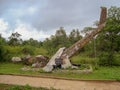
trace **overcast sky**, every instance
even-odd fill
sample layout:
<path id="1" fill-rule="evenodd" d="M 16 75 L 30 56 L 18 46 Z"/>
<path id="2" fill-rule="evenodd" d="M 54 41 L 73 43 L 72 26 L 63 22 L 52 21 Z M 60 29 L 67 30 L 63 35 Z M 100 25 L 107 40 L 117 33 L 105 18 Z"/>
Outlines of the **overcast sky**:
<path id="1" fill-rule="evenodd" d="M 62 26 L 66 31 L 68 34 L 72 29 L 76 28 L 74 29 L 78 28 L 80 30 L 87 26 L 92 26 L 94 21 L 99 20 L 100 12 L 100 7 L 103 6 L 109 8 L 112 6 L 116 6 L 120 7 L 120 0 L 0 0 L 0 35 L 1 33 L 3 37 L 7 38 L 12 34 L 10 33 L 16 32 L 20 33 L 22 35 L 22 39 L 26 39 L 33 38 L 39 40 L 43 40 L 53 34 L 55 34 L 55 32 L 58 28 Z"/>

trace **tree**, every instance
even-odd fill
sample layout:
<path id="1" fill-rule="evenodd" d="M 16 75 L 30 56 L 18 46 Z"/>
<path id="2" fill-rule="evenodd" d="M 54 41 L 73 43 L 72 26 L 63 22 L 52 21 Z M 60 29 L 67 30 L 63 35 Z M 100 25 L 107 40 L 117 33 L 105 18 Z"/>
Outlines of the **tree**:
<path id="1" fill-rule="evenodd" d="M 5 37 L 4 39 L 0 33 L 0 62 L 3 61 L 5 61 L 6 56 L 7 58 L 8 53 L 7 49 L 4 47 L 6 44 L 6 42 Z"/>
<path id="2" fill-rule="evenodd" d="M 9 45 L 13 45 L 14 46 L 18 45 L 22 43 L 22 39 L 20 37 L 21 35 L 17 32 L 14 33 L 13 32 L 9 38 L 9 43 L 8 41 Z"/>
<path id="3" fill-rule="evenodd" d="M 120 42 L 120 7 L 111 7 L 108 11 L 108 19 L 107 17 L 106 25 L 103 31 L 99 36 L 100 42 L 98 43 L 100 43 L 99 47 L 99 51 L 101 51 L 100 59 L 100 61 L 101 59 L 100 64 L 107 65 L 113 65 L 114 59 L 114 57 L 115 53 L 120 51 L 120 46 L 119 48 Z M 102 62 L 104 61 L 105 63 Z"/>
<path id="4" fill-rule="evenodd" d="M 6 43 L 5 37 L 4 39 L 0 33 L 0 45 L 5 45 Z"/>
<path id="5" fill-rule="evenodd" d="M 92 31 L 95 30 L 91 27 L 83 27 L 85 28 L 81 31 L 82 33 L 87 35 L 88 34 Z"/>
<path id="6" fill-rule="evenodd" d="M 69 43 L 67 35 L 63 27 L 60 27 L 56 32 L 54 39 L 54 43 L 57 43 L 59 45 L 59 49 L 61 47 L 68 47 L 69 45 Z"/>
<path id="7" fill-rule="evenodd" d="M 51 37 L 46 39 L 43 43 L 43 45 L 47 50 L 50 55 L 54 54 L 59 48 L 64 47 L 68 47 L 69 45 L 69 40 L 65 31 L 63 27 L 61 27 L 56 31 L 55 35 L 51 35 Z"/>
<path id="8" fill-rule="evenodd" d="M 70 33 L 69 38 L 69 42 L 70 40 L 71 46 L 73 44 L 82 38 L 82 35 L 81 37 L 80 33 L 78 29 L 75 30 L 74 28 Z"/>
<path id="9" fill-rule="evenodd" d="M 84 50 L 88 52 L 89 50 L 89 56 L 92 57 L 96 57 L 96 35 L 84 48 Z M 91 33 L 95 28 L 91 27 L 86 27 L 81 31 L 84 35 L 85 33 L 85 36 Z M 93 25 L 96 26 L 98 26 L 98 21 L 95 21 Z"/>
<path id="10" fill-rule="evenodd" d="M 37 47 L 41 47 L 42 46 L 42 42 L 37 40 L 35 40 L 32 38 L 31 38 L 28 40 L 23 41 L 22 45 L 23 44 L 24 45 L 28 45 Z"/>

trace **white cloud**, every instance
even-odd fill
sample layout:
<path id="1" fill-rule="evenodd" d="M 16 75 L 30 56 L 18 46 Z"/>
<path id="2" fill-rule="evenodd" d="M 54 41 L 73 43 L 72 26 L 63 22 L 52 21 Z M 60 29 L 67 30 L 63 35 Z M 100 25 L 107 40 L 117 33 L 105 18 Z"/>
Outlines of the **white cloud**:
<path id="1" fill-rule="evenodd" d="M 10 30 L 8 22 L 7 23 L 4 19 L 0 19 L 0 34 L 2 34 L 2 38 L 3 37 L 7 39 L 13 32 L 17 32 L 23 36 L 20 37 L 24 40 L 27 40 L 31 38 L 38 40 L 43 40 L 48 37 L 50 36 L 46 34 L 42 31 L 40 31 L 33 27 L 29 24 L 22 22 L 19 20 L 16 21 L 15 29 L 12 31 Z"/>
<path id="2" fill-rule="evenodd" d="M 6 31 L 8 28 L 8 22 L 5 22 L 4 19 L 0 19 L 0 32 Z"/>
<path id="3" fill-rule="evenodd" d="M 31 14 L 35 14 L 37 12 L 37 8 L 33 7 L 28 7 L 27 11 Z"/>
<path id="4" fill-rule="evenodd" d="M 24 23 L 20 21 L 18 21 L 16 25 L 16 27 L 14 31 L 15 32 L 17 32 L 23 36 L 20 37 L 24 40 L 29 40 L 27 39 L 32 38 L 38 40 L 43 40 L 48 37 L 50 36 L 46 34 L 42 31 L 39 31 L 35 28 L 26 23 Z"/>
<path id="5" fill-rule="evenodd" d="M 7 30 L 9 29 L 9 25 L 8 22 L 7 22 L 2 18 L 0 18 L 0 34 L 2 34 L 2 37 L 7 38 L 8 38 L 9 35 L 10 37 L 11 31 Z"/>

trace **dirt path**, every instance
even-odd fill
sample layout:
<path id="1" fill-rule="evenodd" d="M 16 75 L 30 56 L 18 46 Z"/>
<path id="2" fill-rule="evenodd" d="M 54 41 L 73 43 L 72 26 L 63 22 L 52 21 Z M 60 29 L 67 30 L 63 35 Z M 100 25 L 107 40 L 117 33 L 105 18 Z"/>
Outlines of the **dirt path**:
<path id="1" fill-rule="evenodd" d="M 34 77 L 20 76 L 4 75 L 0 75 L 0 83 L 7 84 L 11 84 L 24 85 L 29 84 L 31 86 L 38 87 L 42 86 L 43 87 L 49 87 L 47 88 L 53 87 L 57 89 L 68 90 L 120 90 L 120 82 L 111 82 L 103 81 L 105 82 L 101 81 L 80 81 L 68 80 L 56 79 L 48 78 Z"/>

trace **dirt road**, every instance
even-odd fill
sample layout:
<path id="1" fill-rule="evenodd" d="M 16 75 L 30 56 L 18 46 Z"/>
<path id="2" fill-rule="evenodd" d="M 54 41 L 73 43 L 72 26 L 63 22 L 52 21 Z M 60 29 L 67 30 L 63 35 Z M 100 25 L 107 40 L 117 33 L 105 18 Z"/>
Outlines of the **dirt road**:
<path id="1" fill-rule="evenodd" d="M 40 87 L 49 87 L 47 88 L 53 87 L 57 89 L 66 90 L 120 90 L 120 82 L 115 82 L 99 81 L 80 81 L 70 80 L 56 79 L 48 78 L 34 77 L 20 76 L 4 75 L 0 75 L 0 83 L 7 84 L 11 84 L 24 85 L 29 84 L 31 86 L 38 87 L 42 86 Z"/>

